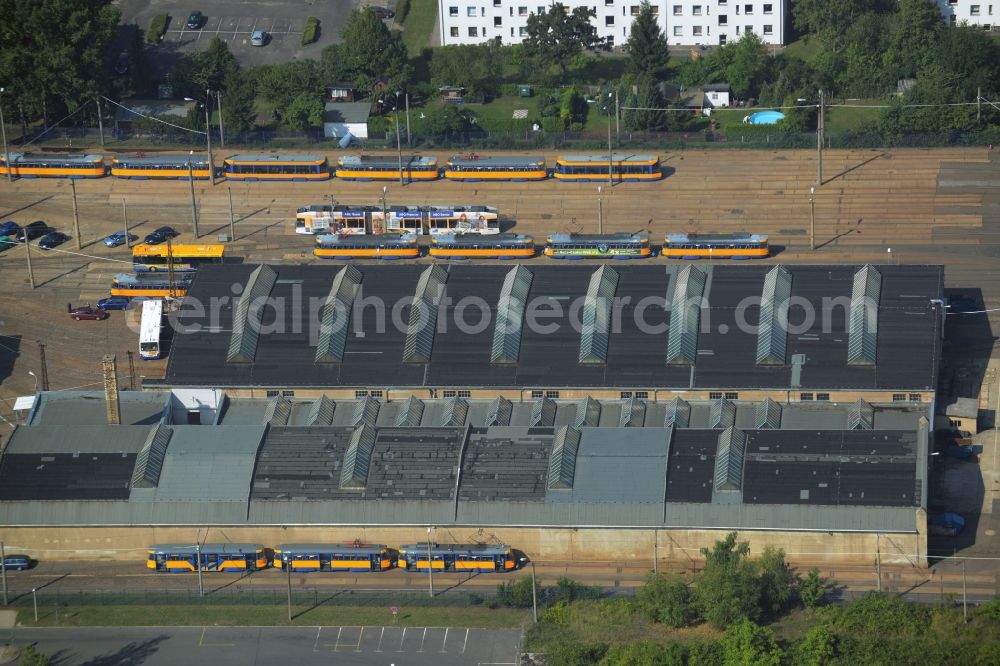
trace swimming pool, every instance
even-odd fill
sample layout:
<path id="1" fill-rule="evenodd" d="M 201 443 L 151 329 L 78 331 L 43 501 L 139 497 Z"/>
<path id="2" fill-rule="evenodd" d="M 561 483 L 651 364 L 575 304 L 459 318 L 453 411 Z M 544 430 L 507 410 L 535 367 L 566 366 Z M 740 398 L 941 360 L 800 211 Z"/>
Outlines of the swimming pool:
<path id="1" fill-rule="evenodd" d="M 755 113 L 747 117 L 746 122 L 750 124 L 762 125 L 763 124 L 775 124 L 786 117 L 782 112 L 770 110 Z"/>

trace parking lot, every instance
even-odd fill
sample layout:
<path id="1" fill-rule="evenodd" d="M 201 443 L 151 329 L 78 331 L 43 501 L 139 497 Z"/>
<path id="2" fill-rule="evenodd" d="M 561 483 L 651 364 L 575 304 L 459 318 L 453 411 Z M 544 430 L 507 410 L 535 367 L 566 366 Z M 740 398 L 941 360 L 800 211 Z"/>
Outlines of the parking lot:
<path id="1" fill-rule="evenodd" d="M 58 655 L 60 664 L 126 663 L 112 657 L 140 658 L 128 663 L 205 665 L 223 663 L 267 663 L 293 660 L 302 666 L 333 663 L 363 666 L 395 663 L 413 666 L 443 666 L 476 664 L 498 666 L 513 666 L 517 663 L 520 630 L 496 630 L 438 627 L 359 626 L 329 627 L 214 627 L 112 628 L 45 628 L 12 630 L 14 645 L 35 643 L 44 653 Z"/>
<path id="2" fill-rule="evenodd" d="M 156 75 L 163 75 L 181 56 L 206 49 L 213 38 L 224 39 L 242 66 L 280 63 L 305 58 L 318 59 L 323 48 L 339 40 L 339 32 L 351 11 L 359 6 L 371 4 L 394 5 L 396 1 L 342 0 L 337 2 L 278 0 L 267 2 L 248 1 L 236 3 L 223 0 L 201 0 L 194 2 L 135 0 L 121 0 L 122 24 L 134 23 L 144 34 L 154 16 L 165 13 L 169 16 L 166 33 L 159 44 L 151 48 L 149 61 Z M 316 42 L 307 46 L 301 44 L 302 31 L 309 15 L 320 20 L 320 32 Z M 250 44 L 251 34 L 257 30 L 266 31 L 271 37 L 263 47 L 255 47 Z M 204 15 L 199 29 L 191 30 L 186 27 L 187 17 L 196 9 Z"/>

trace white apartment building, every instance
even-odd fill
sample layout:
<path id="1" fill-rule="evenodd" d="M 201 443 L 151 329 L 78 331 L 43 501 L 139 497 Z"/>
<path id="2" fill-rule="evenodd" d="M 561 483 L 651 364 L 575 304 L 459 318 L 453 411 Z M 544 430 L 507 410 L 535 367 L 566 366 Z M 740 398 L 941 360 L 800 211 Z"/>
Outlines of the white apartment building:
<path id="1" fill-rule="evenodd" d="M 786 20 L 786 0 L 751 1 L 719 0 L 652 0 L 651 4 L 659 20 L 660 27 L 671 46 L 721 45 L 737 39 L 748 31 L 755 32 L 765 43 L 783 45 Z M 481 43 L 499 36 L 505 44 L 520 43 L 524 38 L 529 15 L 545 11 L 556 0 L 439 0 L 440 41 L 442 45 Z M 624 46 L 628 39 L 633 18 L 639 11 L 641 0 L 560 0 L 569 9 L 584 5 L 596 12 L 595 22 L 600 37 L 610 37 L 614 47 Z"/>
<path id="2" fill-rule="evenodd" d="M 1000 0 L 937 0 L 946 21 L 951 26 L 959 25 L 963 23 L 980 26 L 985 30 L 997 30 L 1000 25 Z"/>

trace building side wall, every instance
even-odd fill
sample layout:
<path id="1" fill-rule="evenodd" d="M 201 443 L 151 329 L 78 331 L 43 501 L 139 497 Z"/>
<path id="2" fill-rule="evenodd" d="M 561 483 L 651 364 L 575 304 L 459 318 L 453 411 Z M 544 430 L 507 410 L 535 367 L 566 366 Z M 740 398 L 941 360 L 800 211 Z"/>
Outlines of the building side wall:
<path id="1" fill-rule="evenodd" d="M 972 25 L 989 26 L 994 29 L 1000 21 L 1000 1 L 992 0 L 937 0 L 945 21 L 949 24 L 958 25 L 965 23 Z"/>
<path id="2" fill-rule="evenodd" d="M 0 528 L 0 539 L 37 559 L 43 560 L 106 559 L 137 562 L 145 560 L 147 546 L 156 543 L 193 543 L 197 532 L 202 540 L 224 540 L 259 543 L 267 547 L 286 542 L 315 543 L 346 542 L 383 543 L 392 547 L 427 540 L 426 528 L 367 528 L 272 526 L 253 527 L 218 526 L 197 530 L 193 528 L 135 527 L 109 528 L 78 527 L 56 528 Z M 725 537 L 724 530 L 694 530 L 450 527 L 435 530 L 431 538 L 438 542 L 504 542 L 537 562 L 603 562 L 619 560 L 635 563 L 649 562 L 651 569 L 655 552 L 658 562 L 682 565 L 698 563 L 702 558 L 700 550 Z M 758 554 L 767 546 L 782 548 L 791 563 L 838 563 L 873 564 L 878 552 L 882 563 L 920 567 L 926 566 L 926 536 L 920 532 L 881 534 L 832 532 L 746 531 L 738 533 L 740 540 L 749 541 L 751 555 Z M 915 525 L 925 525 L 925 515 L 918 509 L 915 516 Z"/>

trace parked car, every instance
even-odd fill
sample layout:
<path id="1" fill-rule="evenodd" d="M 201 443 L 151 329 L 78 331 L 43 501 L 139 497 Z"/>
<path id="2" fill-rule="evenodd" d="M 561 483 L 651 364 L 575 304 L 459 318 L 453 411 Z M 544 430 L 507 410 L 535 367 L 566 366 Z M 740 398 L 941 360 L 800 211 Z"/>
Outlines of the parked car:
<path id="1" fill-rule="evenodd" d="M 186 28 L 190 30 L 197 30 L 201 27 L 205 17 L 200 11 L 194 10 L 189 15 L 186 24 Z"/>
<path id="2" fill-rule="evenodd" d="M 963 517 L 954 513 L 944 513 L 933 517 L 929 521 L 929 533 L 933 535 L 944 536 L 956 536 L 961 532 L 965 525 L 965 521 Z"/>
<path id="3" fill-rule="evenodd" d="M 252 33 L 251 38 L 251 45 L 253 46 L 260 47 L 265 45 L 269 39 L 270 36 L 268 32 L 261 30 L 257 30 Z"/>
<path id="4" fill-rule="evenodd" d="M 107 311 L 112 310 L 124 310 L 128 308 L 130 300 L 129 297 L 123 296 L 112 296 L 107 298 L 101 299 L 97 302 L 98 309 Z"/>
<path id="5" fill-rule="evenodd" d="M 103 240 L 103 243 L 108 247 L 116 247 L 126 243 L 126 238 L 124 230 L 110 235 Z M 133 242 L 138 240 L 138 236 L 130 233 L 128 236 L 128 242 Z"/>
<path id="6" fill-rule="evenodd" d="M 71 307 L 69 309 L 69 316 L 75 320 L 101 320 L 105 319 L 109 316 L 107 312 L 101 309 L 93 307 L 89 305 L 83 305 L 85 306 Z"/>
<path id="7" fill-rule="evenodd" d="M 129 68 L 129 56 L 128 51 L 122 51 L 118 56 L 114 65 L 114 74 L 123 75 L 127 73 Z"/>
<path id="8" fill-rule="evenodd" d="M 19 234 L 22 228 L 16 222 L 9 220 L 0 224 L 0 237 Z"/>
<path id="9" fill-rule="evenodd" d="M 372 7 L 373 12 L 375 13 L 376 17 L 383 20 L 387 19 L 391 19 L 395 17 L 394 11 L 384 7 Z"/>
<path id="10" fill-rule="evenodd" d="M 146 236 L 143 241 L 144 244 L 159 244 L 163 243 L 167 240 L 175 237 L 179 235 L 177 231 L 168 226 L 164 226 L 155 230 Z"/>
<path id="11" fill-rule="evenodd" d="M 3 562 L 4 568 L 8 570 L 24 570 L 29 569 L 32 565 L 32 561 L 30 557 L 23 555 L 8 555 L 4 557 Z"/>
<path id="12" fill-rule="evenodd" d="M 49 227 L 46 222 L 39 220 L 40 221 L 35 221 L 27 225 L 18 232 L 17 240 L 21 242 L 30 241 L 45 235 L 53 230 Z"/>
<path id="13" fill-rule="evenodd" d="M 70 236 L 61 232 L 53 231 L 44 236 L 38 243 L 39 248 L 48 250 L 54 248 L 70 239 Z"/>

